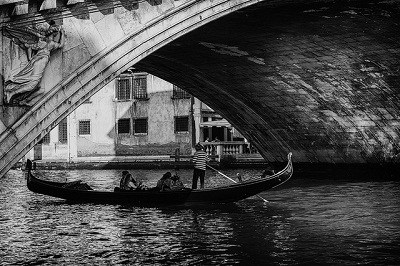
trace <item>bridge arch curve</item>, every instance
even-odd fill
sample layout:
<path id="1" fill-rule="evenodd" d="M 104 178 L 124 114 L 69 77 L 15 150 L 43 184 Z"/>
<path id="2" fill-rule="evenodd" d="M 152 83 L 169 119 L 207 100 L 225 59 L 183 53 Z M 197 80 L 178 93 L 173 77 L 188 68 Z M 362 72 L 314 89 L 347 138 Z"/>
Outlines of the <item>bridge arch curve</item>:
<path id="1" fill-rule="evenodd" d="M 180 86 L 210 106 L 225 117 L 251 141 L 255 143 L 265 158 L 272 161 L 285 160 L 287 151 L 292 151 L 296 162 L 364 163 L 400 162 L 400 134 L 399 127 L 400 115 L 398 87 L 400 54 L 398 17 L 400 17 L 400 1 L 357 0 L 341 1 L 300 1 L 295 5 L 290 1 L 221 1 L 189 1 L 178 6 L 170 5 L 140 28 L 125 35 L 107 49 L 98 49 L 85 64 L 66 77 L 48 93 L 16 123 L 0 136 L 1 151 L 0 166 L 0 176 L 51 128 L 86 99 L 132 65 Z"/>
<path id="2" fill-rule="evenodd" d="M 2 147 L 0 161 L 0 176 L 4 175 L 10 168 L 14 164 L 19 160 L 46 134 L 64 118 L 81 104 L 84 100 L 92 95 L 129 68 L 156 50 L 177 38 L 206 24 L 230 13 L 259 2 L 259 0 L 234 1 L 230 0 L 221 0 L 219 1 L 190 1 L 171 9 L 152 19 L 142 27 L 121 39 L 113 45 L 101 51 L 70 75 L 65 78 L 48 92 L 27 112 L 0 136 L 0 143 Z"/>

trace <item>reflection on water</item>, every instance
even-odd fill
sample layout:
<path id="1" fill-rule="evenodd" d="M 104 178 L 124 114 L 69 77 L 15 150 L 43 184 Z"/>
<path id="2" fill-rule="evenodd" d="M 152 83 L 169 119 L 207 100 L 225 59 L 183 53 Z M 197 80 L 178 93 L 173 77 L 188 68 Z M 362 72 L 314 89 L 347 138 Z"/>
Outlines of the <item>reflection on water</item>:
<path id="1" fill-rule="evenodd" d="M 372 265 L 400 265 L 400 182 L 358 182 L 302 180 L 292 179 L 282 187 L 260 194 L 270 201 L 266 203 L 255 197 L 233 204 L 189 208 L 179 207 L 157 208 L 144 208 L 116 205 L 68 204 L 61 200 L 41 195 L 34 194 L 27 190 L 24 177 L 20 171 L 11 170 L 0 182 L 0 265 L 49 265 L 53 264 L 64 265 L 209 265 Z M 70 180 L 82 179 L 97 189 L 110 190 L 119 183 L 120 171 L 107 170 L 93 171 L 47 171 L 45 175 L 57 180 Z M 164 170 L 131 171 L 152 187 Z M 206 185 L 214 186 L 227 181 L 208 171 Z M 247 178 L 259 174 L 257 170 L 236 170 L 224 172 L 232 177 L 239 171 Z M 181 176 L 186 185 L 190 186 L 190 170 L 182 170 Z"/>

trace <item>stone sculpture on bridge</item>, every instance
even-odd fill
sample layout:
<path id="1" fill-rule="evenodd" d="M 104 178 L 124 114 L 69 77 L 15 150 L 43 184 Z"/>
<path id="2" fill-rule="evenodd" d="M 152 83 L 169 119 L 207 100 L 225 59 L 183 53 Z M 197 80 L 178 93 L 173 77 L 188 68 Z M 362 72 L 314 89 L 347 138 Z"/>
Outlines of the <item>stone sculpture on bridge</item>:
<path id="1" fill-rule="evenodd" d="M 18 28 L 7 26 L 3 27 L 3 34 L 14 42 L 27 52 L 28 64 L 17 74 L 5 82 L 4 101 L 6 105 L 19 105 L 32 106 L 38 96 L 43 95 L 43 88 L 40 87 L 40 82 L 42 79 L 44 71 L 49 61 L 51 51 L 55 50 L 64 46 L 65 34 L 61 26 L 57 26 L 54 21 L 50 21 L 49 26 L 45 29 L 35 29 L 31 27 Z"/>

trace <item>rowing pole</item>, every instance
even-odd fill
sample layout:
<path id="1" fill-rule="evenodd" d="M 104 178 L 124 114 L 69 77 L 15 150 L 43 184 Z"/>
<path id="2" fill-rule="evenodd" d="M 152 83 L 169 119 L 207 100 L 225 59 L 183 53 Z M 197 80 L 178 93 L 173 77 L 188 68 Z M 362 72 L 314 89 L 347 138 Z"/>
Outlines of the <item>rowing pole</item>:
<path id="1" fill-rule="evenodd" d="M 207 164 L 206 166 L 215 171 L 226 178 L 235 183 L 236 183 L 238 182 L 224 174 L 216 169 Z M 258 195 L 254 195 L 261 199 L 265 202 L 268 203 L 268 201 L 262 197 Z"/>

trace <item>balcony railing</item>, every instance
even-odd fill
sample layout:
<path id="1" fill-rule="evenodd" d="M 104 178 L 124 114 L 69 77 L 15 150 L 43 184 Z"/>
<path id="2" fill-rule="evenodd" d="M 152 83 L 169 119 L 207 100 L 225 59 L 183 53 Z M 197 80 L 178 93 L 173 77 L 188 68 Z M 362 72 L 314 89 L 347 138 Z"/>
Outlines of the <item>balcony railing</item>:
<path id="1" fill-rule="evenodd" d="M 254 153 L 258 153 L 256 149 L 252 147 L 249 143 L 242 141 L 223 141 L 219 142 L 201 142 L 201 143 L 205 148 L 206 153 L 209 155 L 218 155 L 219 157 L 223 156 L 234 155 Z"/>

